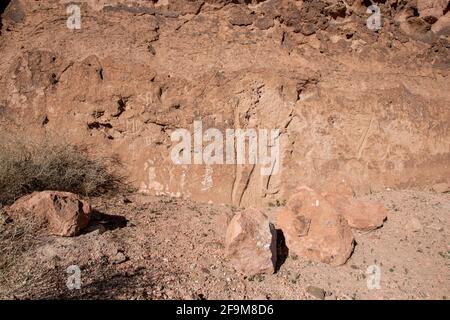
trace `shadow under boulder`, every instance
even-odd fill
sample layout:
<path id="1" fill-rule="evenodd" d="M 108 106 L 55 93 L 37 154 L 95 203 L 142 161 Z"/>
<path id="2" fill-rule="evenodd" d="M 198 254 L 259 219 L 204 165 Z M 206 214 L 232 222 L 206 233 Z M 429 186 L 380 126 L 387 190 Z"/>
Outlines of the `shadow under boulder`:
<path id="1" fill-rule="evenodd" d="M 81 234 L 86 234 L 94 232 L 102 233 L 106 231 L 113 230 L 126 227 L 128 223 L 128 221 L 125 217 L 117 215 L 112 215 L 100 212 L 96 210 L 93 210 L 90 221 L 87 227 L 83 230 Z"/>

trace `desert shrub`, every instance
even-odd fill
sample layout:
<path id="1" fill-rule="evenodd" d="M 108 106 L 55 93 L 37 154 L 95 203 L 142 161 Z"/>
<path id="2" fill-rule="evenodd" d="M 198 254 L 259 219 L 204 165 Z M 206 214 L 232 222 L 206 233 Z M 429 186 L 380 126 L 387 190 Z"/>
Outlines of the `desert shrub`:
<path id="1" fill-rule="evenodd" d="M 32 250 L 38 242 L 36 237 L 36 233 L 38 224 L 32 218 L 22 219 L 13 224 L 5 213 L 0 208 L 0 293 L 0 299 L 3 299 L 3 291 L 14 285 L 18 280 L 23 281 L 26 276 L 26 273 L 22 274 L 17 273 L 17 270 L 26 257 L 27 251 Z"/>
<path id="2" fill-rule="evenodd" d="M 67 191 L 86 196 L 98 195 L 116 190 L 121 186 L 120 178 L 111 172 L 118 165 L 118 161 L 113 158 L 97 156 L 88 153 L 88 147 L 82 147 L 48 138 L 36 139 L 19 137 L 6 133 L 1 133 L 0 138 L 0 207 L 11 203 L 21 196 L 36 191 L 50 190 L 59 191 Z"/>

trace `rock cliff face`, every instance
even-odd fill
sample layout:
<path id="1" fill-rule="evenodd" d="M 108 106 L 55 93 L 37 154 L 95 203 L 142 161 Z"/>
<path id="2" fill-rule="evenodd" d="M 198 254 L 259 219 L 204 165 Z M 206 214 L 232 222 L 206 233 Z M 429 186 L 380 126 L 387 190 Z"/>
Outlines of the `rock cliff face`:
<path id="1" fill-rule="evenodd" d="M 78 1 L 81 15 L 81 28 L 72 30 L 67 27 L 69 1 L 34 1 L 12 0 L 2 14 L 0 44 L 0 122 L 2 127 L 35 135 L 56 134 L 71 142 L 90 145 L 93 153 L 118 154 L 124 165 L 123 169 L 130 183 L 148 193 L 188 197 L 197 200 L 246 206 L 286 200 L 300 183 L 325 190 L 343 179 L 358 193 L 394 188 L 422 186 L 445 181 L 450 177 L 450 43 L 449 1 L 418 1 L 396 0 L 374 1 L 380 11 L 381 25 L 379 30 L 370 30 L 367 20 L 379 11 L 368 10 L 372 1 L 355 0 L 288 1 L 284 0 L 250 1 L 207 0 L 203 1 Z M 186 129 L 194 134 L 194 121 L 201 121 L 203 133 L 210 128 L 217 128 L 225 135 L 226 129 L 278 129 L 279 156 L 276 165 L 278 169 L 266 175 L 260 174 L 260 164 L 174 164 L 170 154 L 177 143 L 170 138 L 175 129 Z M 269 145 L 269 151 L 276 151 L 274 143 Z"/>

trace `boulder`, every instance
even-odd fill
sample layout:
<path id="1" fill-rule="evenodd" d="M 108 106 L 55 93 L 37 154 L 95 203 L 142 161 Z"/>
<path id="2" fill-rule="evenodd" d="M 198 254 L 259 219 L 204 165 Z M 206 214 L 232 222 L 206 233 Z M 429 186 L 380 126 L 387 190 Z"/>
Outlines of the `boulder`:
<path id="1" fill-rule="evenodd" d="M 286 240 L 286 244 L 290 252 L 309 260 L 323 262 L 332 265 L 342 265 L 347 261 L 353 251 L 354 241 L 353 235 L 350 227 L 347 222 L 343 217 L 327 200 L 318 193 L 307 187 L 301 187 L 296 194 L 291 197 L 286 206 L 280 213 L 278 217 L 278 223 L 282 230 Z"/>
<path id="2" fill-rule="evenodd" d="M 41 226 L 48 234 L 62 236 L 75 236 L 79 234 L 82 229 L 88 225 L 90 219 L 91 209 L 90 204 L 79 196 L 68 192 L 46 191 L 41 192 L 35 192 L 19 199 L 11 206 L 7 209 L 7 213 L 13 220 L 18 219 L 32 219 Z"/>
<path id="3" fill-rule="evenodd" d="M 417 0 L 417 7 L 421 18 L 422 18 L 432 24 L 436 22 L 440 17 L 444 15 L 445 10 L 449 4 L 449 0 Z"/>
<path id="4" fill-rule="evenodd" d="M 250 208 L 235 215 L 229 225 L 226 232 L 225 247 L 226 255 L 230 260 L 235 269 L 247 275 L 254 275 L 262 273 L 274 273 L 277 255 L 276 242 L 276 231 L 274 227 L 270 222 L 266 214 L 259 210 Z"/>
<path id="5" fill-rule="evenodd" d="M 335 209 L 339 213 L 346 219 L 350 227 L 359 230 L 370 231 L 382 226 L 384 221 L 387 217 L 387 210 L 381 203 L 364 201 L 355 199 L 350 195 L 334 193 L 326 193 L 322 195 Z"/>
<path id="6" fill-rule="evenodd" d="M 450 35 L 450 11 L 449 11 L 435 23 L 434 23 L 432 27 L 432 31 L 439 36 L 449 37 Z"/>

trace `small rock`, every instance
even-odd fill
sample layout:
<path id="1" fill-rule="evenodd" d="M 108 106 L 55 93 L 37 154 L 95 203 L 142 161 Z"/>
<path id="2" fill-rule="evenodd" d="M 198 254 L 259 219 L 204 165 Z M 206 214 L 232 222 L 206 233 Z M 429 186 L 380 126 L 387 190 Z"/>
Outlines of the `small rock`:
<path id="1" fill-rule="evenodd" d="M 252 24 L 253 22 L 253 17 L 247 12 L 237 7 L 231 11 L 229 21 L 232 25 L 241 26 L 247 26 Z"/>
<path id="2" fill-rule="evenodd" d="M 289 280 L 293 283 L 296 283 L 300 277 L 300 274 L 295 272 L 291 273 L 288 276 Z"/>
<path id="3" fill-rule="evenodd" d="M 128 257 L 121 251 L 118 251 L 116 255 L 113 257 L 112 262 L 115 264 L 120 264 L 125 262 L 128 261 Z"/>
<path id="4" fill-rule="evenodd" d="M 250 208 L 235 215 L 231 221 L 226 231 L 225 248 L 226 255 L 230 258 L 231 264 L 238 270 L 247 275 L 254 275 L 269 272 L 274 272 L 277 256 L 276 235 L 276 231 L 274 227 L 270 222 L 266 214 L 261 211 Z"/>
<path id="5" fill-rule="evenodd" d="M 314 24 L 310 23 L 304 23 L 300 26 L 299 30 L 303 35 L 308 36 L 314 34 L 316 31 L 316 26 Z"/>
<path id="6" fill-rule="evenodd" d="M 308 286 L 306 290 L 307 294 L 308 294 L 313 297 L 320 300 L 324 300 L 325 299 L 326 291 L 318 287 L 312 286 Z"/>
<path id="7" fill-rule="evenodd" d="M 418 219 L 414 217 L 408 221 L 406 225 L 407 229 L 411 230 L 413 232 L 418 232 L 422 230 L 423 229 L 422 225 Z"/>
<path id="8" fill-rule="evenodd" d="M 267 17 L 263 17 L 256 20 L 254 24 L 255 26 L 256 27 L 262 30 L 266 30 L 269 29 L 274 26 L 274 24 L 273 19 Z"/>
<path id="9" fill-rule="evenodd" d="M 85 228 L 83 232 L 84 234 L 95 235 L 99 235 L 105 232 L 106 231 L 106 227 L 101 224 L 96 225 L 90 226 L 89 225 L 86 229 Z"/>

